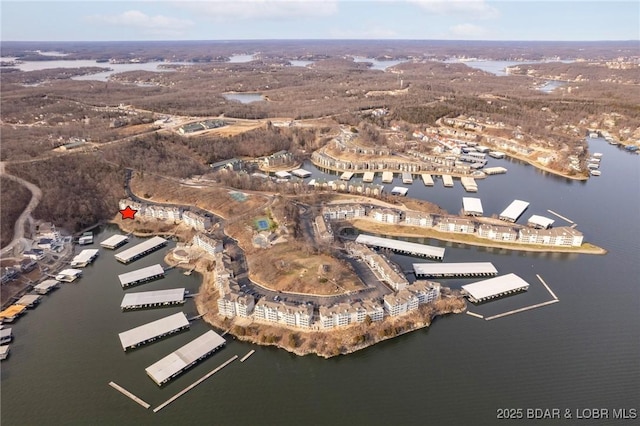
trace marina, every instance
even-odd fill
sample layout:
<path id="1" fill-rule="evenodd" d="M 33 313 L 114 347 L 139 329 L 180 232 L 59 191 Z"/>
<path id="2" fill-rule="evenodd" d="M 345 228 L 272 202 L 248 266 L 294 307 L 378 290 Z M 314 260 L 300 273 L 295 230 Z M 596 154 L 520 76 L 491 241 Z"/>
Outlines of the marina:
<path id="1" fill-rule="evenodd" d="M 351 180 L 354 175 L 354 173 L 352 172 L 343 172 L 340 177 L 340 180 L 347 181 Z"/>
<path id="2" fill-rule="evenodd" d="M 442 178 L 444 187 L 453 187 L 454 185 L 453 179 L 451 175 L 445 175 L 447 174 L 443 175 L 442 174 Z"/>
<path id="3" fill-rule="evenodd" d="M 529 226 L 538 229 L 546 229 L 550 228 L 555 221 L 552 219 L 542 216 L 537 215 L 533 215 L 528 219 L 527 224 Z"/>
<path id="4" fill-rule="evenodd" d="M 128 242 L 128 237 L 124 235 L 123 235 L 115 234 L 117 235 L 113 235 L 100 243 L 100 247 L 101 246 L 105 248 L 114 250 L 120 247 Z"/>
<path id="5" fill-rule="evenodd" d="M 136 260 L 163 247 L 167 244 L 167 240 L 157 236 L 151 238 L 140 243 L 135 246 L 115 254 L 115 258 L 119 261 L 126 264 Z"/>
<path id="6" fill-rule="evenodd" d="M 160 264 L 156 264 L 154 265 L 118 275 L 118 278 L 123 289 L 158 279 L 163 278 L 166 272 Z"/>
<path id="7" fill-rule="evenodd" d="M 518 219 L 524 212 L 528 208 L 529 204 L 528 202 L 517 199 L 510 203 L 508 207 L 499 214 L 499 219 L 509 222 L 515 223 Z"/>
<path id="8" fill-rule="evenodd" d="M 393 173 L 389 171 L 385 171 L 382 173 L 382 177 L 381 179 L 382 183 L 391 183 L 393 180 Z"/>
<path id="9" fill-rule="evenodd" d="M 461 286 L 472 303 L 478 303 L 515 293 L 528 290 L 529 284 L 517 275 L 513 273 Z"/>
<path id="10" fill-rule="evenodd" d="M 476 182 L 474 178 L 465 176 L 461 178 L 461 183 L 466 192 L 476 192 L 478 191 L 478 187 Z"/>
<path id="11" fill-rule="evenodd" d="M 198 380 L 175 395 L 154 409 L 154 413 L 159 411 L 185 394 L 225 367 L 237 359 L 239 356 L 235 355 L 215 369 L 205 375 Z"/>
<path id="12" fill-rule="evenodd" d="M 119 333 L 119 338 L 124 351 L 130 350 L 170 335 L 189 328 L 189 321 L 184 313 L 180 312 L 151 322 L 150 322 L 121 333 Z"/>
<path id="13" fill-rule="evenodd" d="M 463 214 L 469 216 L 483 216 L 483 209 L 481 201 L 479 198 L 469 197 L 462 197 L 463 207 Z"/>
<path id="14" fill-rule="evenodd" d="M 40 295 L 36 295 L 29 294 L 22 296 L 22 297 L 14 303 L 17 305 L 21 305 L 26 307 L 27 308 L 32 308 L 39 303 L 42 298 L 42 296 Z"/>
<path id="15" fill-rule="evenodd" d="M 4 360 L 8 358 L 10 351 L 9 345 L 3 345 L 1 346 L 0 347 L 0 360 Z"/>
<path id="16" fill-rule="evenodd" d="M 442 260 L 444 256 L 445 250 L 444 248 L 409 242 L 374 236 L 365 234 L 359 234 L 355 241 L 357 243 L 366 245 L 372 247 L 391 250 L 397 253 L 407 254 L 409 255 L 434 259 L 438 260 Z"/>
<path id="17" fill-rule="evenodd" d="M 368 183 L 369 183 L 373 182 L 375 175 L 375 173 L 373 172 L 365 172 L 363 176 L 363 182 Z"/>
<path id="18" fill-rule="evenodd" d="M 110 386 L 140 405 L 147 410 L 150 406 L 151 405 L 147 403 L 119 385 L 112 381 L 110 382 L 109 383 L 109 387 Z"/>
<path id="19" fill-rule="evenodd" d="M 446 278 L 469 277 L 476 277 L 493 276 L 497 275 L 498 271 L 491 262 L 464 262 L 460 263 L 413 263 L 413 269 L 416 277 L 433 278 Z"/>
<path id="20" fill-rule="evenodd" d="M 425 186 L 434 186 L 434 182 L 432 176 L 429 174 L 421 174 L 421 177 Z"/>
<path id="21" fill-rule="evenodd" d="M 170 306 L 184 303 L 185 299 L 185 288 L 176 288 L 174 289 L 160 290 L 125 294 L 120 305 L 122 310 L 129 310 L 149 308 Z"/>
<path id="22" fill-rule="evenodd" d="M 66 269 L 61 271 L 56 275 L 55 279 L 59 281 L 68 282 L 73 282 L 82 275 L 82 270 L 78 269 Z"/>
<path id="23" fill-rule="evenodd" d="M 311 176 L 313 174 L 312 173 L 304 169 L 296 169 L 291 171 L 291 174 L 297 177 L 302 178 L 307 178 Z"/>
<path id="24" fill-rule="evenodd" d="M 412 173 L 404 172 L 402 174 L 402 182 L 405 184 L 412 184 L 413 182 L 413 178 L 411 174 Z"/>
<path id="25" fill-rule="evenodd" d="M 1 329 L 0 330 L 0 345 L 3 345 L 9 343 L 13 340 L 12 328 L 3 328 Z"/>
<path id="26" fill-rule="evenodd" d="M 393 195 L 406 196 L 409 190 L 408 188 L 404 187 L 396 186 L 391 190 L 391 194 Z"/>
<path id="27" fill-rule="evenodd" d="M 55 289 L 59 287 L 59 281 L 52 279 L 48 279 L 38 284 L 34 287 L 34 291 L 42 295 L 46 294 Z"/>
<path id="28" fill-rule="evenodd" d="M 159 386 L 167 382 L 189 368 L 219 349 L 226 344 L 226 340 L 211 329 L 202 335 L 173 352 L 145 369 L 150 378 Z"/>
<path id="29" fill-rule="evenodd" d="M 26 306 L 20 305 L 15 304 L 10 306 L 4 310 L 0 312 L 0 321 L 4 323 L 10 323 L 15 321 L 20 315 L 24 314 L 26 310 Z"/>
<path id="30" fill-rule="evenodd" d="M 99 251 L 98 249 L 88 249 L 86 250 L 82 250 L 79 254 L 74 257 L 70 263 L 70 266 L 74 268 L 82 267 L 86 267 L 90 264 L 98 257 Z"/>

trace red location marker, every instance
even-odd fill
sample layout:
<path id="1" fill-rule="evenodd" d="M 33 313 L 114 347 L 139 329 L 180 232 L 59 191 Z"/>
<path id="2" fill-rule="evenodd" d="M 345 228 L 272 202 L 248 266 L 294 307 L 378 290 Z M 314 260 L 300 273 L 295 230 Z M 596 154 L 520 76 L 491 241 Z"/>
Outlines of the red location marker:
<path id="1" fill-rule="evenodd" d="M 122 210 L 119 210 L 119 211 L 122 215 L 122 219 L 134 219 L 135 214 L 139 211 L 134 209 L 133 210 L 130 206 L 126 206 L 126 208 Z"/>

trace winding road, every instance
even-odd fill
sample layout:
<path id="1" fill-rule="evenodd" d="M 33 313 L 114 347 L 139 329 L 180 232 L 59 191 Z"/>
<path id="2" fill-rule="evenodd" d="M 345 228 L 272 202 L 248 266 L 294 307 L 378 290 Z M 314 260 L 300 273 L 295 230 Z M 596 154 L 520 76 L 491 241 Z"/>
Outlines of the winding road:
<path id="1" fill-rule="evenodd" d="M 14 226 L 14 235 L 12 240 L 6 247 L 2 248 L 0 253 L 4 256 L 11 253 L 13 249 L 20 246 L 21 249 L 27 245 L 28 243 L 24 237 L 25 222 L 33 223 L 32 213 L 39 203 L 42 197 L 42 191 L 35 185 L 16 176 L 6 173 L 4 162 L 0 162 L 0 176 L 14 181 L 28 188 L 32 195 L 30 202 L 28 204 L 17 220 Z"/>

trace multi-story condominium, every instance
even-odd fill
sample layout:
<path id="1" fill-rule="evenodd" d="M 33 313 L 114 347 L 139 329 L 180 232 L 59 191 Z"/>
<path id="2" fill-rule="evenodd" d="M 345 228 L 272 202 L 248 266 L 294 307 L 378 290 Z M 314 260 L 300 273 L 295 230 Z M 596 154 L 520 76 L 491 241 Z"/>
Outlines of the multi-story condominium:
<path id="1" fill-rule="evenodd" d="M 293 154 L 289 152 L 282 150 L 284 151 L 279 151 L 271 155 L 262 158 L 262 164 L 267 167 L 271 167 L 289 164 L 293 161 Z"/>
<path id="2" fill-rule="evenodd" d="M 429 303 L 438 299 L 440 295 L 440 283 L 432 282 L 424 280 L 419 280 L 406 287 L 406 289 L 416 296 L 418 299 L 419 304 Z"/>
<path id="3" fill-rule="evenodd" d="M 516 241 L 518 236 L 518 232 L 514 229 L 510 227 L 506 226 L 499 226 L 487 224 L 480 224 L 478 230 L 478 236 L 480 237 L 498 241 Z"/>
<path id="4" fill-rule="evenodd" d="M 361 302 L 357 302 L 352 305 L 352 322 L 359 323 L 364 322 L 367 316 L 373 321 L 381 321 L 384 316 L 384 310 L 383 306 L 379 303 L 370 300 L 366 300 Z"/>
<path id="5" fill-rule="evenodd" d="M 349 303 L 343 303 L 329 307 L 320 305 L 319 312 L 320 323 L 322 328 L 331 328 L 349 325 L 351 323 L 352 317 L 351 312 L 352 308 Z"/>
<path id="6" fill-rule="evenodd" d="M 475 233 L 475 223 L 469 219 L 450 217 L 444 217 L 439 220 L 438 225 L 438 231 L 448 232 Z"/>
<path id="7" fill-rule="evenodd" d="M 198 230 L 202 231 L 208 229 L 211 225 L 211 218 L 191 211 L 185 211 L 182 216 L 182 219 L 186 225 Z"/>
<path id="8" fill-rule="evenodd" d="M 404 314 L 418 308 L 419 302 L 418 297 L 406 289 L 404 289 L 394 294 L 384 295 L 384 307 L 386 312 L 391 316 L 395 316 Z"/>
<path id="9" fill-rule="evenodd" d="M 373 209 L 368 215 L 374 220 L 385 223 L 389 223 L 396 224 L 400 222 L 401 216 L 400 212 L 392 209 L 388 209 Z"/>
<path id="10" fill-rule="evenodd" d="M 310 327 L 313 315 L 313 307 L 304 305 L 296 305 L 284 302 L 273 302 L 262 299 L 255 304 L 253 318 L 265 321 L 279 323 L 291 326 L 305 328 Z"/>
<path id="11" fill-rule="evenodd" d="M 405 211 L 405 218 L 404 223 L 407 225 L 426 227 L 432 227 L 434 222 L 432 216 L 428 214 L 420 212 L 412 211 Z"/>
<path id="12" fill-rule="evenodd" d="M 396 265 L 392 263 L 384 256 L 379 254 L 365 245 L 350 242 L 345 244 L 345 246 L 351 255 L 364 260 L 370 268 L 375 273 L 384 281 L 397 291 L 408 285 L 406 278 L 397 267 Z"/>
<path id="13" fill-rule="evenodd" d="M 582 245 L 583 241 L 583 234 L 575 229 L 570 227 L 556 227 L 558 228 L 544 229 L 540 229 L 524 228 L 519 230 L 519 242 L 526 244 L 534 244 L 558 246 L 571 247 L 578 247 Z"/>
<path id="14" fill-rule="evenodd" d="M 220 315 L 231 318 L 235 316 L 244 317 L 249 317 L 253 312 L 255 304 L 255 300 L 252 296 L 246 295 L 241 295 L 235 291 L 230 291 L 230 292 L 221 296 L 218 300 L 218 307 Z"/>
<path id="15" fill-rule="evenodd" d="M 222 241 L 216 240 L 212 236 L 205 234 L 196 234 L 192 241 L 194 245 L 203 249 L 208 253 L 214 256 L 223 250 L 223 245 Z"/>
<path id="16" fill-rule="evenodd" d="M 332 229 L 327 224 L 324 217 L 322 215 L 318 215 L 315 219 L 317 234 L 320 240 L 328 243 L 332 242 L 334 238 Z"/>
<path id="17" fill-rule="evenodd" d="M 330 220 L 340 220 L 351 219 L 365 216 L 365 208 L 359 205 L 343 204 L 338 205 L 333 205 L 324 207 L 322 212 L 324 217 Z"/>

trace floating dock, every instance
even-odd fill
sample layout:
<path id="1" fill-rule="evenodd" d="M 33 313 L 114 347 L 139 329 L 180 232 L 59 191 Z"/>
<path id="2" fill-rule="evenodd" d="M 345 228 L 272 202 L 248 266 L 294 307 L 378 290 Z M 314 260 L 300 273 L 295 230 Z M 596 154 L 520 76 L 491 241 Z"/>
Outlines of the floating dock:
<path id="1" fill-rule="evenodd" d="M 240 361 L 240 362 L 244 362 L 246 360 L 254 353 L 255 353 L 255 350 L 252 350 L 246 354 Z"/>
<path id="2" fill-rule="evenodd" d="M 140 269 L 119 275 L 118 278 L 121 284 L 122 288 L 126 288 L 137 285 L 141 284 L 161 278 L 165 276 L 165 272 L 160 264 L 156 264 L 151 266 Z"/>
<path id="3" fill-rule="evenodd" d="M 463 207 L 463 214 L 469 216 L 483 216 L 483 209 L 481 201 L 479 198 L 467 197 L 462 197 Z"/>
<path id="4" fill-rule="evenodd" d="M 502 159 L 505 158 L 506 154 L 504 152 L 498 151 L 490 151 L 488 154 L 490 157 L 498 159 Z"/>
<path id="5" fill-rule="evenodd" d="M 22 297 L 14 303 L 17 305 L 21 305 L 30 308 L 34 307 L 35 305 L 39 303 L 42 297 L 41 295 L 34 295 L 29 294 L 22 296 Z"/>
<path id="6" fill-rule="evenodd" d="M 146 409 L 147 409 L 151 406 L 147 403 L 133 394 L 114 382 L 112 381 L 113 382 L 109 382 L 109 386 L 117 390 L 137 403 Z"/>
<path id="7" fill-rule="evenodd" d="M 70 263 L 70 266 L 74 268 L 82 267 L 86 267 L 90 264 L 98 257 L 99 251 L 98 249 L 88 249 L 86 250 L 82 250 L 79 254 L 74 257 Z"/>
<path id="8" fill-rule="evenodd" d="M 4 345 L 5 344 L 10 343 L 13 339 L 12 328 L 4 328 L 0 329 L 0 344 Z"/>
<path id="9" fill-rule="evenodd" d="M 9 350 L 9 345 L 4 345 L 0 346 L 0 360 L 4 360 L 9 356 L 10 348 Z"/>
<path id="10" fill-rule="evenodd" d="M 466 311 L 466 314 L 472 316 L 476 317 L 477 318 L 483 319 L 484 317 L 482 315 L 478 314 L 468 311 Z"/>
<path id="11" fill-rule="evenodd" d="M 121 310 L 130 310 L 157 307 L 162 307 L 180 304 L 184 303 L 185 299 L 185 288 L 177 288 L 173 289 L 161 290 L 125 294 L 121 303 Z"/>
<path id="12" fill-rule="evenodd" d="M 547 229 L 551 227 L 555 220 L 542 216 L 537 215 L 533 215 L 528 219 L 527 224 L 529 226 L 538 229 Z"/>
<path id="13" fill-rule="evenodd" d="M 398 187 L 394 187 L 391 191 L 392 196 L 393 195 L 406 196 L 406 193 L 407 195 L 409 189 L 405 187 L 396 186 Z"/>
<path id="14" fill-rule="evenodd" d="M 386 171 L 382 173 L 382 180 L 381 178 L 382 183 L 391 183 L 393 180 L 393 172 L 387 171 Z"/>
<path id="15" fill-rule="evenodd" d="M 300 168 L 301 169 L 296 169 L 291 171 L 291 174 L 297 177 L 302 178 L 307 178 L 311 176 L 312 174 L 311 172 Z"/>
<path id="16" fill-rule="evenodd" d="M 190 324 L 185 314 L 181 312 L 150 322 L 118 334 L 124 351 L 130 350 L 178 332 L 188 328 Z"/>
<path id="17" fill-rule="evenodd" d="M 529 204 L 528 202 L 516 199 L 504 210 L 500 213 L 499 218 L 500 219 L 508 222 L 515 223 L 518 219 L 524 212 L 528 208 Z"/>
<path id="18" fill-rule="evenodd" d="M 506 312 L 488 317 L 485 318 L 486 321 L 488 321 L 507 316 L 526 311 L 534 309 L 552 304 L 559 302 L 560 301 L 555 299 L 549 301 L 540 303 L 517 309 Z"/>
<path id="19" fill-rule="evenodd" d="M 465 262 L 463 263 L 413 263 L 413 269 L 416 277 L 437 278 L 470 277 L 480 277 L 493 276 L 497 275 L 498 271 L 491 262 Z"/>
<path id="20" fill-rule="evenodd" d="M 410 172 L 403 172 L 402 175 L 402 182 L 405 184 L 412 184 L 413 182 L 413 178 Z"/>
<path id="21" fill-rule="evenodd" d="M 6 309 L 0 312 L 0 321 L 10 323 L 14 321 L 21 315 L 25 313 L 26 307 L 22 305 L 14 305 L 16 304 L 10 306 Z"/>
<path id="22" fill-rule="evenodd" d="M 451 175 L 442 175 L 442 178 L 444 187 L 453 187 L 454 185 L 453 179 Z"/>
<path id="23" fill-rule="evenodd" d="M 434 182 L 432 176 L 429 174 L 421 174 L 421 177 L 425 186 L 434 186 Z"/>
<path id="24" fill-rule="evenodd" d="M 154 409 L 153 412 L 155 413 L 159 411 L 168 405 L 173 402 L 186 393 L 197 386 L 216 373 L 237 359 L 239 357 L 235 354 L 234 356 L 207 374 L 166 401 Z"/>
<path id="25" fill-rule="evenodd" d="M 145 369 L 150 378 L 159 386 L 160 386 L 183 372 L 225 345 L 225 339 L 212 330 L 210 330 Z"/>
<path id="26" fill-rule="evenodd" d="M 442 260 L 444 256 L 445 250 L 444 248 L 409 242 L 374 236 L 360 233 L 354 242 L 377 248 L 388 249 L 398 253 L 407 254 L 420 257 L 430 258 L 438 260 Z"/>
<path id="27" fill-rule="evenodd" d="M 38 284 L 34 287 L 34 291 L 35 291 L 39 294 L 43 295 L 48 293 L 52 290 L 58 288 L 59 284 L 59 281 L 52 279 L 48 279 Z"/>
<path id="28" fill-rule="evenodd" d="M 546 211 L 553 215 L 559 218 L 564 220 L 569 223 L 574 224 L 575 222 L 555 212 L 551 210 L 548 210 Z"/>
<path id="29" fill-rule="evenodd" d="M 82 275 L 82 270 L 78 269 L 66 269 L 61 271 L 56 275 L 55 279 L 59 281 L 66 282 L 72 282 L 74 281 Z"/>
<path id="30" fill-rule="evenodd" d="M 462 286 L 462 288 L 467 295 L 472 303 L 477 303 L 497 298 L 514 293 L 527 290 L 530 285 L 516 274 L 511 273 L 503 276 L 493 278 Z"/>
<path id="31" fill-rule="evenodd" d="M 363 178 L 363 182 L 369 183 L 374 181 L 375 173 L 373 172 L 365 172 Z"/>
<path id="32" fill-rule="evenodd" d="M 476 182 L 474 178 L 470 177 L 462 177 L 461 179 L 461 183 L 466 192 L 476 192 L 478 191 L 478 187 Z"/>
<path id="33" fill-rule="evenodd" d="M 354 173 L 352 172 L 343 172 L 341 176 L 340 175 L 340 180 L 347 181 L 351 180 L 354 175 Z"/>
<path id="34" fill-rule="evenodd" d="M 85 245 L 92 244 L 93 242 L 93 232 L 89 231 L 84 233 L 79 237 L 78 242 L 79 245 Z"/>
<path id="35" fill-rule="evenodd" d="M 289 172 L 285 171 L 277 171 L 279 172 L 275 172 L 275 174 L 276 178 L 281 179 L 290 179 L 292 175 Z"/>
<path id="36" fill-rule="evenodd" d="M 483 172 L 487 175 L 506 174 L 508 170 L 506 168 L 502 167 L 491 167 L 487 168 L 483 168 Z"/>
<path id="37" fill-rule="evenodd" d="M 116 234 L 108 238 L 100 243 L 101 246 L 108 249 L 116 249 L 120 247 L 125 244 L 128 240 L 128 236 Z"/>
<path id="38" fill-rule="evenodd" d="M 161 237 L 155 236 L 119 253 L 115 254 L 115 258 L 119 261 L 126 264 L 136 260 L 146 255 L 163 247 L 167 244 L 167 240 Z"/>

